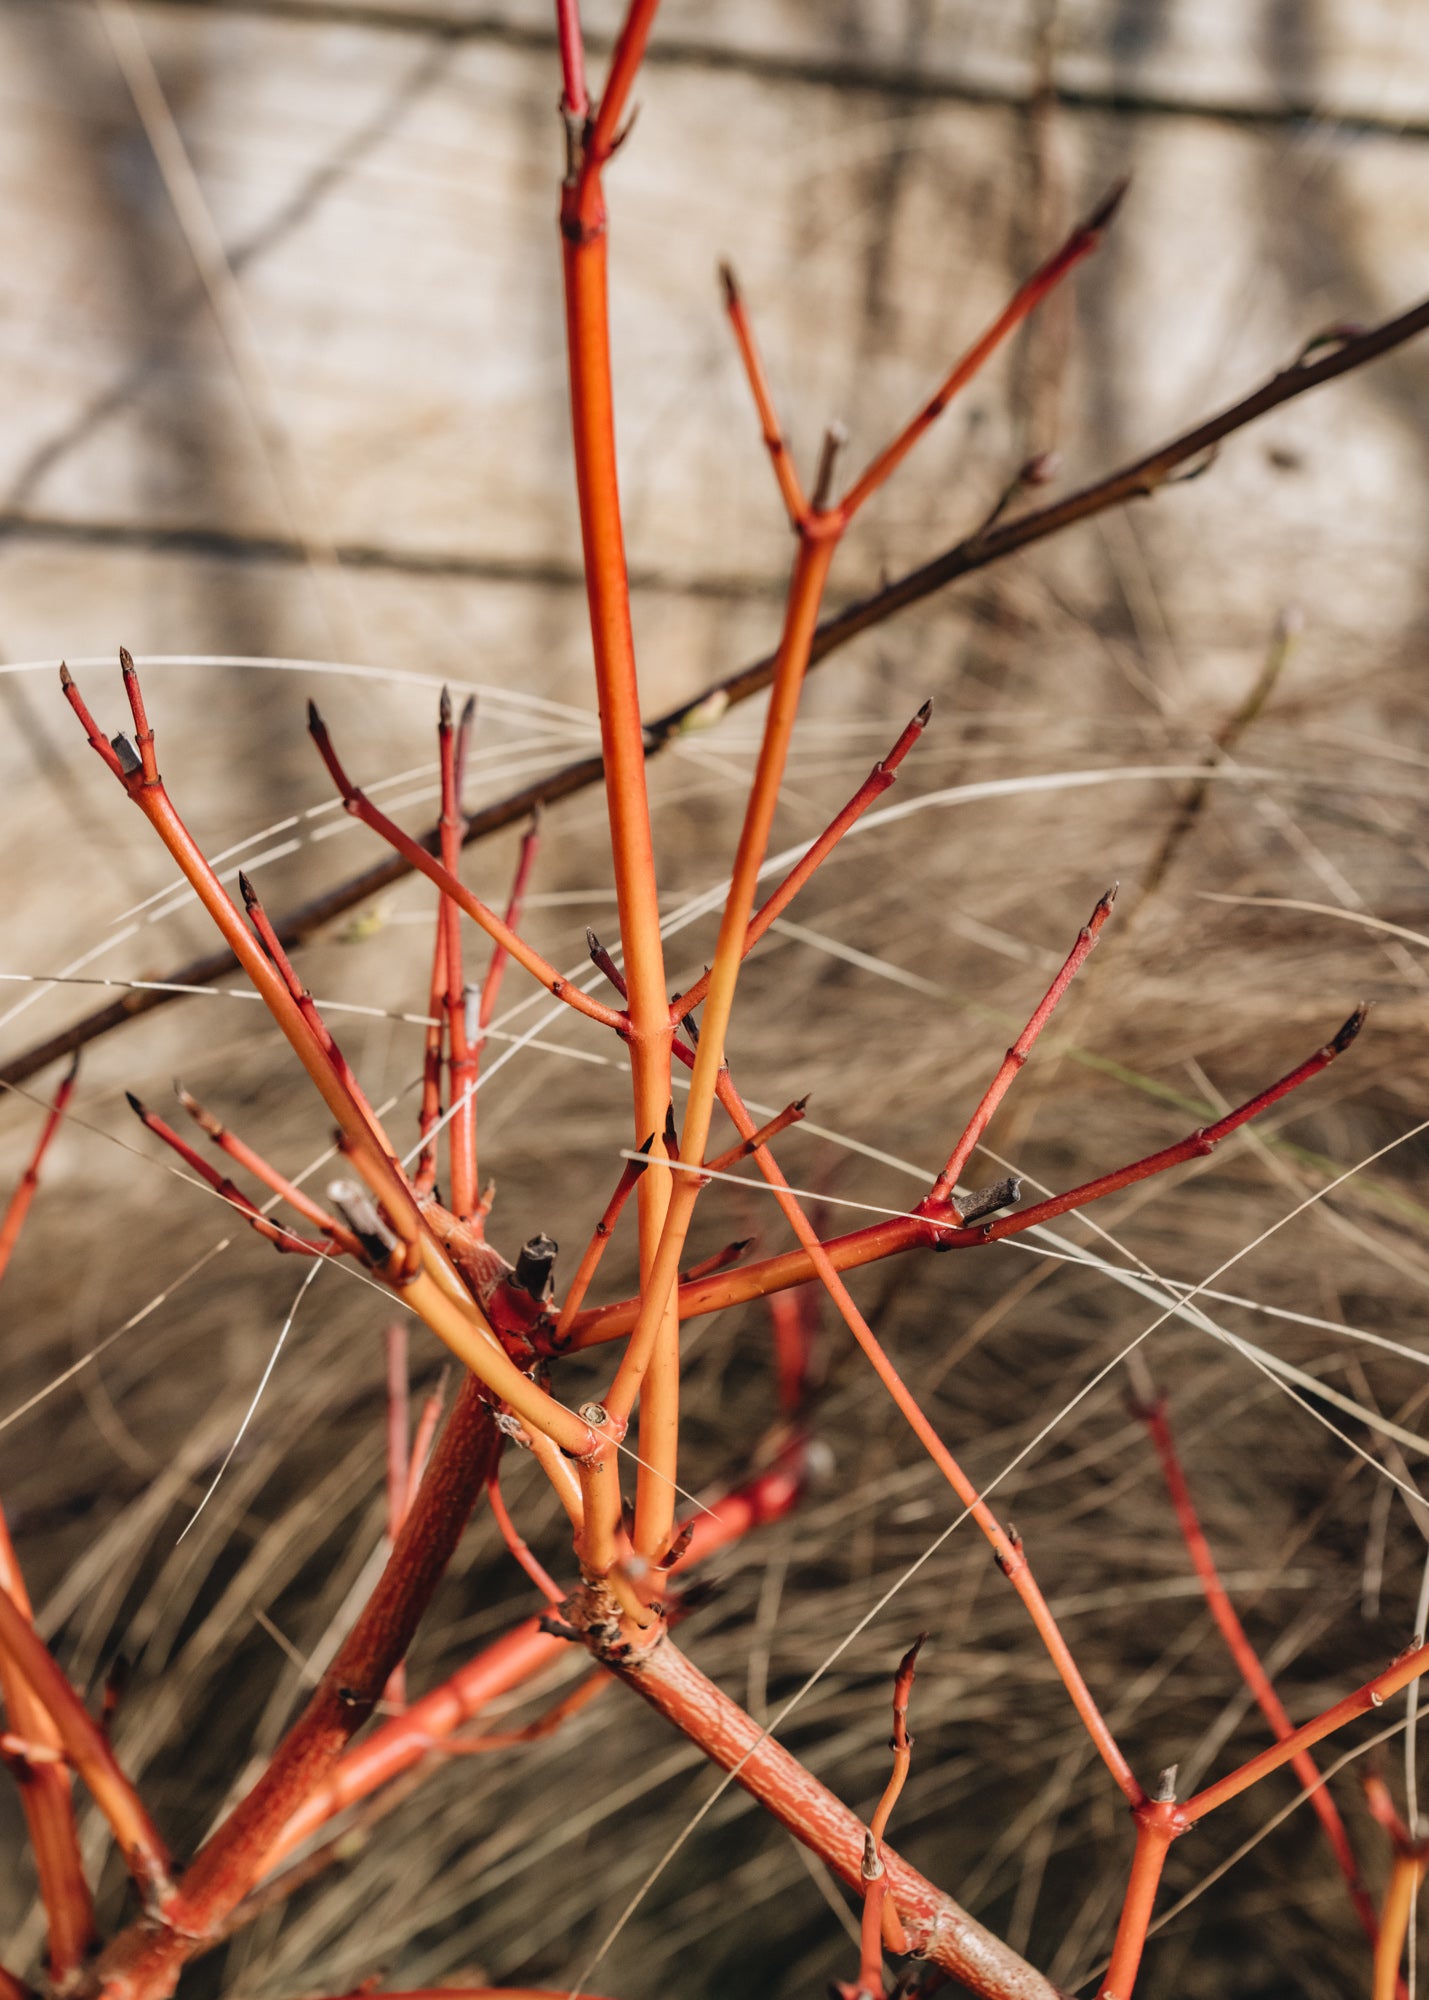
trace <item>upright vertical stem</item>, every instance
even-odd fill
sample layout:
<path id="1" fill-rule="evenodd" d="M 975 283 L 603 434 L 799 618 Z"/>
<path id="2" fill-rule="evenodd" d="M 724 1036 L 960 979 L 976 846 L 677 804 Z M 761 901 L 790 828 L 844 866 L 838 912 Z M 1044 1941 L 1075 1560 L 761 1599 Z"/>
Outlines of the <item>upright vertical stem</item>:
<path id="1" fill-rule="evenodd" d="M 618 483 L 609 341 L 606 212 L 600 175 L 614 138 L 613 122 L 627 91 L 655 7 L 637 4 L 626 23 L 600 113 L 587 132 L 563 194 L 561 218 L 573 443 L 605 771 L 605 785 L 628 999 L 636 1143 L 664 1127 L 670 1097 L 671 1025 L 666 988 L 640 706 Z M 640 1552 L 654 1556 L 664 1547 L 673 1521 L 678 1402 L 678 1320 L 672 1297 L 660 1305 L 648 1380 L 642 1400 L 637 1514 Z M 587 1494 L 586 1565 L 599 1571 L 613 1562 L 619 1503 L 617 1481 L 602 1476 Z M 650 1277 L 670 1198 L 666 1176 L 646 1176 L 638 1193 L 642 1289 Z"/>
<path id="2" fill-rule="evenodd" d="M 1132 1994 L 1157 1891 L 1171 1840 L 1184 1828 L 1173 1802 L 1155 1801 L 1143 1806 L 1137 1813 L 1137 1841 L 1129 1880 L 1108 1972 L 1098 1994 L 1098 2000 L 1129 2000 Z"/>

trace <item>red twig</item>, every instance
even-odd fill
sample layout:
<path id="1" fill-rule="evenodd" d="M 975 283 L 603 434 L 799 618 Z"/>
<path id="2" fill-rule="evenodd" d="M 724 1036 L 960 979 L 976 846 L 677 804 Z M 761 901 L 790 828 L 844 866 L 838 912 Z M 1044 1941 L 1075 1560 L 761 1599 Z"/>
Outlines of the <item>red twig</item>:
<path id="1" fill-rule="evenodd" d="M 216 1193 L 238 1211 L 256 1232 L 273 1243 L 279 1251 L 324 1256 L 333 1253 L 338 1235 L 346 1237 L 355 1249 L 357 1239 L 338 1225 L 332 1225 L 330 1241 L 317 1241 L 302 1237 L 275 1224 L 229 1179 L 220 1173 L 188 1144 L 156 1113 L 151 1110 L 132 1092 L 126 1092 L 126 1099 L 141 1123 L 168 1146 Z"/>
<path id="2" fill-rule="evenodd" d="M 913 1740 L 907 1731 L 907 1712 L 918 1655 L 928 1636 L 921 1633 L 902 1659 L 895 1680 L 893 1702 L 893 1733 L 890 1746 L 895 1754 L 892 1771 L 869 1826 L 862 1871 L 865 1883 L 859 1978 L 856 1990 L 843 1989 L 846 2000 L 883 2000 L 883 1943 L 887 1918 L 890 1912 L 898 1934 L 891 1947 L 899 1952 L 908 1948 L 896 1910 L 887 1902 L 888 1874 L 881 1848 L 884 1833 L 909 1773 Z"/>
<path id="3" fill-rule="evenodd" d="M 646 1169 L 644 1157 L 628 1161 L 583 1253 L 550 1337 L 550 1345 L 557 1350 L 563 1345 L 571 1323 L 580 1308 L 628 1199 Z M 643 1156 L 655 1142 L 652 1134 L 639 1149 Z"/>
<path id="4" fill-rule="evenodd" d="M 436 885 L 450 901 L 473 919 L 543 986 L 578 1011 L 606 1026 L 624 1030 L 625 1016 L 586 995 L 556 974 L 555 969 L 446 869 L 444 865 L 372 803 L 348 777 L 333 748 L 327 728 L 314 704 L 309 703 L 309 730 L 349 813 L 371 828 Z"/>
<path id="5" fill-rule="evenodd" d="M 1001 1569 L 1021 1599 L 1099 1755 L 1134 1810 L 1147 1798 L 1114 1738 L 1031 1571 L 1020 1540 L 1006 1532 L 905 1384 L 858 1308 L 770 1153 L 762 1149 L 754 1156 L 781 1209 L 797 1235 L 820 1281 L 901 1415 L 987 1539 Z M 727 1076 L 722 1079 L 721 1100 L 740 1131 L 752 1133 L 753 1122 Z"/>
<path id="6" fill-rule="evenodd" d="M 981 527 L 938 555 L 824 621 L 815 634 L 809 667 L 817 667 L 859 636 L 947 586 L 1076 525 L 1155 492 L 1226 437 L 1293 400 L 1397 350 L 1429 327 L 1429 300 L 1423 300 L 1380 324 L 1296 360 L 1255 390 L 1165 443 L 1060 500 L 991 528 Z M 0 1064 L 0 1083 L 19 1083 L 135 1017 L 174 1003 L 190 985 L 211 983 L 232 973 L 236 955 L 222 948 L 175 968 L 152 989 L 125 994 Z M 603 758 L 592 754 L 543 776 L 468 818 L 464 843 L 476 843 L 528 817 L 537 806 L 552 804 L 603 782 Z M 676 741 L 693 716 L 752 699 L 768 687 L 776 660 L 770 654 L 703 688 L 643 725 L 645 754 L 652 757 Z M 411 862 L 394 855 L 344 881 L 276 921 L 288 944 L 304 942 L 333 920 L 363 905 L 411 871 Z"/>
<path id="7" fill-rule="evenodd" d="M 503 1540 L 509 1552 L 549 1603 L 559 1606 L 567 1594 L 558 1587 L 517 1530 L 504 1501 L 497 1475 L 494 1471 L 488 1482 L 488 1499 Z"/>
<path id="8" fill-rule="evenodd" d="M 1141 1160 L 991 1222 L 962 1225 L 924 1213 L 895 1217 L 836 1239 L 823 1247 L 834 1269 L 841 1272 L 919 1247 L 947 1250 L 979 1248 L 1003 1240 L 1194 1158 L 1207 1156 L 1228 1135 L 1316 1075 L 1348 1048 L 1365 1020 L 1365 1010 L 1360 1007 L 1330 1041 L 1294 1069 L 1214 1123 Z M 809 1252 L 786 1253 L 691 1285 L 677 1296 L 682 1321 L 809 1281 L 820 1275 Z M 634 1326 L 640 1301 L 631 1299 L 581 1313 L 572 1322 L 570 1346 L 574 1349 L 621 1337 Z"/>
<path id="9" fill-rule="evenodd" d="M 386 1425 L 387 1537 L 389 1548 L 395 1547 L 408 1506 L 410 1479 L 409 1436 L 410 1405 L 407 1326 L 402 1320 L 389 1322 L 384 1335 L 387 1392 Z M 396 1709 L 406 1705 L 405 1663 L 399 1662 L 392 1670 L 384 1690 L 384 1700 Z"/>
<path id="10" fill-rule="evenodd" d="M 1055 979 L 1006 1056 L 934 1183 L 926 1202 L 932 1208 L 948 1203 L 965 1166 L 1002 1099 L 1024 1065 L 1035 1042 L 1094 947 L 1111 910 L 1116 891 L 1114 886 L 1101 898 Z"/>
<path id="11" fill-rule="evenodd" d="M 1136 1405 L 1136 1413 L 1146 1425 L 1158 1455 L 1180 1530 L 1215 1621 L 1242 1677 L 1278 1741 L 1285 1741 L 1295 1729 L 1247 1636 L 1222 1581 L 1187 1484 L 1171 1428 L 1165 1397 L 1153 1401 Z M 1322 1826 L 1349 1889 L 1352 1902 L 1372 1943 L 1377 1938 L 1379 1925 L 1374 1905 L 1364 1884 L 1342 1818 L 1308 1750 L 1294 1758 L 1291 1766 Z"/>
<path id="12" fill-rule="evenodd" d="M 401 1661 L 499 1455 L 500 1437 L 478 1382 L 468 1377 L 438 1446 L 426 1479 L 373 1594 L 310 1700 L 260 1778 L 200 1850 L 188 1869 L 163 1925 L 132 1928 L 117 1938 L 100 1961 L 100 1976 L 129 2000 L 163 2000 L 180 1968 L 254 1885 L 286 1823 L 330 1776 L 348 1742 L 373 1711 L 394 1667 Z"/>
<path id="13" fill-rule="evenodd" d="M 729 263 L 721 263 L 720 270 L 727 312 L 759 420 L 763 437 L 789 518 L 796 527 L 806 518 L 810 510 L 777 414 L 771 390 L 740 289 Z"/>
<path id="14" fill-rule="evenodd" d="M 77 1053 L 59 1086 L 25 1170 L 12 1195 L 0 1224 L 0 1279 L 7 1268 L 39 1183 L 41 1167 L 72 1096 L 78 1072 L 79 1059 Z"/>
<path id="15" fill-rule="evenodd" d="M 1131 1871 L 1108 1970 L 1097 2000 L 1130 2000 L 1165 1860 L 1171 1841 L 1187 1827 L 1184 1813 L 1167 1797 L 1145 1802 L 1136 1812 L 1137 1836 Z M 1163 1791 L 1169 1792 L 1175 1775 L 1168 1772 L 1163 1779 Z"/>
<path id="16" fill-rule="evenodd" d="M 580 23 L 579 0 L 556 0 L 556 16 L 563 84 L 562 109 L 571 121 L 584 120 L 589 109 L 585 78 L 583 37 Z"/>
<path id="17" fill-rule="evenodd" d="M 168 1851 L 135 1790 L 119 1766 L 103 1732 L 96 1725 L 10 1591 L 0 1588 L 0 1651 L 31 1690 L 37 1702 L 47 1711 L 70 1765 L 82 1779 L 115 1834 L 127 1866 L 148 1907 L 166 1911 L 172 1906 L 173 1892 Z"/>
<path id="18" fill-rule="evenodd" d="M 1409 1647 L 1379 1674 L 1299 1728 L 1281 1742 L 1264 1751 L 1201 1792 L 1179 1809 L 1187 1824 L 1193 1824 L 1276 1769 L 1292 1763 L 1295 1757 L 1360 1715 L 1381 1708 L 1386 1700 L 1429 1670 L 1429 1643 Z"/>
<path id="19" fill-rule="evenodd" d="M 782 1132 L 803 1119 L 806 1113 L 807 1097 L 790 1103 L 747 1139 L 740 1139 L 737 1144 L 705 1164 L 712 1172 L 723 1172 L 761 1147 L 767 1145 Z"/>
<path id="20" fill-rule="evenodd" d="M 886 756 L 876 765 L 862 785 L 750 920 L 742 950 L 746 956 L 778 917 L 797 896 L 836 845 L 871 805 L 895 782 L 898 768 L 931 719 L 933 705 L 931 699 L 920 708 Z M 671 1014 L 676 1021 L 700 1005 L 708 992 L 710 974 L 707 970 L 686 993 L 672 1003 Z"/>
<path id="21" fill-rule="evenodd" d="M 331 1216 L 315 1201 L 227 1128 L 180 1084 L 175 1084 L 176 1092 L 183 1107 L 215 1145 L 311 1223 L 322 1230 L 342 1249 L 354 1256 L 361 1256 L 361 1246 L 352 1231 Z"/>
<path id="22" fill-rule="evenodd" d="M 480 1713 L 489 1702 L 525 1683 L 567 1653 L 569 1642 L 543 1629 L 541 1619 L 532 1617 L 495 1642 L 429 1694 L 412 1703 L 402 1716 L 390 1719 L 345 1754 L 329 1779 L 298 1806 L 265 1860 L 265 1875 L 336 1815 L 412 1768 L 440 1741 Z M 687 1525 L 688 1541 L 671 1568 L 680 1573 L 761 1525 L 782 1517 L 795 1505 L 803 1489 L 804 1441 L 795 1439 L 770 1468 L 699 1511 Z"/>

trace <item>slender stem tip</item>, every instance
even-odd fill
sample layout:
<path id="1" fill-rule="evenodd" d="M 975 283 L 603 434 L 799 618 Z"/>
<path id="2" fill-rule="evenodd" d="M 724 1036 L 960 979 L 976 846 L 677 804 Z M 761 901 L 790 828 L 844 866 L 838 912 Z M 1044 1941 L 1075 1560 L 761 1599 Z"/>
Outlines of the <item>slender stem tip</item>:
<path id="1" fill-rule="evenodd" d="M 59 675 L 61 687 L 66 690 L 73 686 L 73 678 L 66 663 L 62 661 L 59 668 Z"/>
<path id="2" fill-rule="evenodd" d="M 469 694 L 464 702 L 459 721 L 459 728 L 464 731 L 469 730 L 474 720 L 476 709 L 476 694 Z"/>
<path id="3" fill-rule="evenodd" d="M 720 281 L 724 294 L 727 308 L 732 311 L 738 307 L 741 301 L 740 289 L 732 267 L 728 261 L 721 260 L 718 267 Z"/>
<path id="4" fill-rule="evenodd" d="M 911 1673 L 915 1666 L 921 1651 L 930 1636 L 926 1629 L 918 1633 L 912 1644 L 902 1658 L 898 1671 L 898 1678 Z"/>
<path id="5" fill-rule="evenodd" d="M 1115 216 L 1129 188 L 1130 180 L 1129 174 L 1117 181 L 1083 225 L 1084 232 L 1091 235 L 1100 234 L 1108 227 Z"/>
<path id="6" fill-rule="evenodd" d="M 251 911 L 258 906 L 259 899 L 250 879 L 245 872 L 240 870 L 238 877 L 241 895 L 246 908 Z"/>
<path id="7" fill-rule="evenodd" d="M 131 1091 L 125 1091 L 126 1100 L 134 1114 L 143 1121 L 147 1121 L 150 1114 L 147 1108 L 139 1097 Z"/>
<path id="8" fill-rule="evenodd" d="M 325 725 L 315 702 L 310 698 L 307 703 L 307 726 L 310 733 L 316 737 L 326 735 Z"/>
<path id="9" fill-rule="evenodd" d="M 914 724 L 921 730 L 926 728 L 931 719 L 934 708 L 934 697 L 929 697 L 921 706 L 914 716 Z"/>
<path id="10" fill-rule="evenodd" d="M 132 655 L 127 648 L 121 645 L 119 649 L 119 659 L 123 675 L 127 678 L 131 678 L 137 673 Z"/>
<path id="11" fill-rule="evenodd" d="M 443 733 L 449 733 L 452 725 L 452 703 L 449 689 L 445 684 L 441 690 L 439 702 L 439 727 Z"/>

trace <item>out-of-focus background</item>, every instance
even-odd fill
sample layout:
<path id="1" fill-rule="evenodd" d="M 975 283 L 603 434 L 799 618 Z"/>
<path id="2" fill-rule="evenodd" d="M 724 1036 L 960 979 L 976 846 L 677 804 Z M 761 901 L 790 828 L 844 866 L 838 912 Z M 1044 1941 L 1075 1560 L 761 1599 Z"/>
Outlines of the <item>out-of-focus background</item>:
<path id="1" fill-rule="evenodd" d="M 818 831 L 929 693 L 938 713 L 893 797 L 925 807 L 854 837 L 754 962 L 729 1047 L 747 1096 L 813 1099 L 783 1156 L 829 1230 L 913 1199 L 1106 882 L 1121 879 L 1119 915 L 976 1165 L 1058 1188 L 1169 1142 L 1310 1051 L 1363 995 L 1378 1007 L 1355 1053 L 1219 1156 L 1065 1226 L 1062 1252 L 1197 1285 L 1233 1256 L 1199 1325 L 1171 1321 L 1148 1344 L 1219 1559 L 1293 1715 L 1312 1714 L 1406 1643 L 1424 1570 L 1425 1141 L 1412 1137 L 1252 1250 L 1263 1230 L 1426 1115 L 1428 346 L 1421 343 L 1238 434 L 1200 478 L 991 569 L 861 640 L 815 676 L 775 838 L 793 846 Z M 52 663 L 67 656 L 106 726 L 119 728 L 118 644 L 141 657 L 165 775 L 198 836 L 282 910 L 376 858 L 376 843 L 335 813 L 301 719 L 318 696 L 355 773 L 415 826 L 431 818 L 437 689 L 478 692 L 472 806 L 590 749 L 596 738 L 568 444 L 554 203 L 561 162 L 554 35 L 544 7 L 423 0 L 7 1 L 0 9 L 0 822 L 6 891 L 0 1060 L 107 997 L 21 977 L 163 978 L 211 940 L 60 700 Z M 840 551 L 833 597 L 853 598 L 975 528 L 1029 455 L 1054 450 L 1068 491 L 1254 387 L 1325 327 L 1385 317 L 1429 289 L 1429 14 L 1410 0 L 667 1 L 610 187 L 619 427 L 642 678 L 654 713 L 770 647 L 791 546 L 718 304 L 717 259 L 736 262 L 801 463 L 840 418 L 860 459 L 914 408 L 1017 280 L 1118 177 L 1133 183 L 1110 240 L 922 445 Z M 46 1632 L 81 1683 L 133 1662 L 116 1741 L 178 1849 L 190 1848 L 329 1654 L 381 1538 L 382 1308 L 335 1272 L 312 1288 L 241 1450 L 192 1533 L 176 1541 L 235 1432 L 303 1275 L 177 1179 L 123 1106 L 126 1087 L 169 1111 L 172 1073 L 293 1172 L 323 1148 L 326 1116 L 250 1000 L 191 998 L 95 1044 L 3 1296 L 0 1488 Z M 1156 1313 L 1121 1281 L 1042 1246 L 876 1269 L 857 1286 L 897 1359 L 977 1478 L 991 1480 L 1057 1420 L 999 1490 L 1139 1771 L 1180 1762 L 1183 1788 L 1265 1740 L 1199 1600 L 1121 1370 L 1064 1407 Z M 712 1782 L 697 1756 L 614 1691 L 544 1744 L 445 1766 L 327 1877 L 192 1969 L 184 1991 L 266 1997 L 491 1978 L 574 1978 Z M 982 1544 L 960 1529 L 826 1671 L 782 1733 L 861 1812 L 882 1787 L 891 1667 L 920 1625 L 932 1634 L 915 1701 L 916 1766 L 892 1833 L 913 1859 L 1073 1991 L 1107 1950 L 1130 1845 L 1125 1815 Z M 829 1319 L 820 1421 L 832 1467 L 800 1512 L 719 1560 L 720 1591 L 685 1627 L 695 1657 L 762 1716 L 798 1686 L 951 1519 L 948 1497 Z M 691 1837 L 591 1977 L 613 1995 L 806 1994 L 855 1968 L 839 1894 L 736 1792 Z M 1302 1808 L 1171 1924 L 1147 1954 L 1146 1995 L 1338 1995 L 1367 1986 L 1366 1952 L 1323 1840 Z M 546 1228 L 573 1260 L 618 1172 L 628 1113 L 599 1038 L 565 1022 L 493 1072 L 479 1112 L 501 1246 Z M 410 1123 L 432 895 L 408 882 L 303 953 L 361 1078 Z M 651 768 L 670 909 L 720 880 L 758 733 L 757 704 L 682 739 Z M 748 1310 L 691 1330 L 689 1485 L 738 1478 L 769 1420 L 767 1314 Z M 549 813 L 528 930 L 564 966 L 615 920 L 598 794 Z M 425 1686 L 531 1605 L 482 1523 L 417 1647 L 411 1678 Z M 1166 1898 L 1180 1898 L 1295 1794 L 1277 1778 L 1173 1850 Z M 702 1240 L 785 1241 L 759 1195 L 707 1197 Z M 0 1869 L 0 1928 L 23 1971 L 41 1949 L 25 1863 Z M 566 1573 L 559 1522 L 518 1464 L 507 1491 L 532 1541 Z M 1371 1883 L 1388 1860 L 1359 1803 L 1360 1760 L 1333 1782 Z M 7 1177 L 18 1175 L 40 1113 L 23 1095 L 0 1106 Z M 468 879 L 498 899 L 515 834 L 474 850 Z M 1238 716 L 1234 746 L 1192 814 L 1196 772 Z M 704 962 L 709 923 L 672 943 L 672 978 Z M 1291 1395 L 1247 1341 L 1324 1385 Z M 1403 1737 L 1379 1752 L 1405 1807 Z M 588 9 L 597 50 L 618 17 Z"/>

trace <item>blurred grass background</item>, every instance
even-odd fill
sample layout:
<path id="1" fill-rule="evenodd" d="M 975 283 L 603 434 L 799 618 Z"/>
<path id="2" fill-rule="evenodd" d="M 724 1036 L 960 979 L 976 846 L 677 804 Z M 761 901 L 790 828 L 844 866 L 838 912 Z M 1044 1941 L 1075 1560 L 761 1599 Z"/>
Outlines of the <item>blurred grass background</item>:
<path id="1" fill-rule="evenodd" d="M 42 660 L 164 656 L 145 673 L 165 775 L 210 853 L 243 841 L 269 907 L 284 908 L 376 856 L 328 798 L 301 724 L 304 697 L 320 698 L 354 773 L 427 821 L 437 687 L 479 691 L 475 805 L 595 742 L 566 422 L 553 202 L 560 161 L 551 24 L 533 0 L 468 11 L 453 0 L 152 0 L 134 11 L 234 280 L 224 342 L 106 30 L 117 14 L 62 0 L 0 8 L 0 633 L 7 974 L 157 977 L 209 944 L 193 906 L 160 898 L 170 866 L 87 751 Z M 1159 1146 L 1308 1053 L 1363 995 L 1377 1010 L 1353 1055 L 1214 1159 L 1120 1198 L 1062 1233 L 1080 1250 L 1195 1285 L 1332 1178 L 1424 1116 L 1424 946 L 1425 918 L 1427 349 L 1421 344 L 1235 437 L 1203 478 L 988 571 L 861 641 L 814 677 L 776 840 L 816 833 L 929 693 L 938 713 L 891 798 L 930 804 L 851 840 L 752 964 L 730 1049 L 745 1094 L 771 1106 L 810 1090 L 810 1122 L 781 1151 L 832 1230 L 858 1221 L 838 1200 L 904 1206 L 933 1167 L 1102 888 L 1121 879 L 1119 914 L 976 1164 L 1058 1188 Z M 1056 449 L 1070 489 L 1253 387 L 1322 327 L 1400 309 L 1429 276 L 1429 22 L 1410 2 L 848 0 L 836 7 L 668 2 L 610 190 L 623 470 L 643 681 L 655 712 L 772 644 L 790 546 L 718 306 L 716 259 L 736 262 L 802 462 L 836 416 L 864 454 L 909 412 L 1029 265 L 1122 173 L 1133 188 L 1108 244 L 920 449 L 839 554 L 835 595 L 852 598 L 970 530 L 1031 452 Z M 172 1073 L 290 1170 L 326 1143 L 324 1112 L 251 1002 L 207 997 L 169 1008 L 95 1047 L 3 1297 L 2 1493 L 48 1636 L 80 1682 L 133 1660 L 117 1742 L 180 1852 L 282 1728 L 374 1553 L 381 1523 L 381 1308 L 336 1271 L 313 1287 L 252 1431 L 196 1529 L 175 1541 L 234 1433 L 302 1274 L 169 1174 L 122 1105 L 126 1087 L 165 1108 Z M 251 1996 L 574 1974 L 712 1782 L 695 1752 L 614 1692 L 545 1744 L 442 1768 L 336 1872 L 190 1971 L 184 1992 Z M 914 1699 L 915 1771 L 892 1833 L 912 1859 L 1072 1990 L 1106 1952 L 1130 1846 L 1124 1813 L 981 1542 L 960 1530 L 856 1640 L 789 1721 L 784 1736 L 859 1811 L 883 1784 L 889 1675 L 915 1630 L 933 1633 Z M 1425 1562 L 1420 1456 L 1328 1404 L 1309 1409 L 1204 1329 L 1171 1321 L 1149 1343 L 1215 1548 L 1293 1716 L 1313 1713 L 1406 1643 Z M 1077 1406 L 999 1490 L 1138 1771 L 1226 1769 L 1265 1738 L 1209 1625 L 1119 1371 Z M 794 1689 L 952 1518 L 945 1494 L 829 1317 L 820 1423 L 835 1469 L 798 1514 L 719 1559 L 720 1591 L 686 1628 L 698 1661 L 761 1715 Z M 1155 1312 L 1107 1274 L 1012 1246 L 865 1272 L 855 1289 L 971 1472 L 992 1480 Z M 1424 1368 L 1358 1335 L 1424 1352 L 1426 1148 L 1405 1143 L 1237 1263 L 1209 1315 L 1418 1435 Z M 854 1966 L 831 1896 L 787 1838 L 731 1792 L 662 1877 L 593 1980 L 612 1995 L 808 1994 Z M 1366 1986 L 1365 1950 L 1317 1829 L 1302 1809 L 1151 1944 L 1146 1995 L 1335 1996 Z M 479 1115 L 501 1246 L 546 1228 L 574 1262 L 629 1142 L 622 1083 L 580 1023 L 493 1073 Z M 333 1021 L 373 1098 L 408 1090 L 418 1067 L 431 895 L 410 883 L 303 955 L 314 993 L 378 1012 Z M 748 708 L 681 742 L 651 770 L 671 908 L 723 874 L 759 721 Z M 755 1309 L 690 1329 L 688 1485 L 738 1478 L 768 1421 L 767 1317 Z M 614 920 L 598 798 L 550 813 L 528 929 L 561 965 Z M 418 1689 L 529 1608 L 529 1591 L 481 1521 L 416 1648 Z M 1294 1794 L 1277 1778 L 1172 1850 L 1166 1894 L 1179 1897 Z M 1166 861 L 1193 770 L 1254 687 L 1286 616 L 1298 632 L 1267 700 Z M 103 997 L 16 983 L 0 996 L 5 1057 Z M 700 1242 L 785 1240 L 759 1194 L 708 1195 Z M 41 1948 L 26 1863 L 0 1877 L 0 1928 L 22 1968 Z M 530 1538 L 557 1564 L 563 1537 L 539 1486 L 512 1464 L 506 1488 Z M 952 787 L 1092 771 L 1104 782 L 937 804 Z M 1372 1881 L 1387 1866 L 1350 1769 L 1335 1783 Z M 4 1161 L 18 1174 L 39 1113 L 17 1097 L 0 1107 Z M 24 1403 L 171 1287 L 173 1294 L 23 1416 Z M 468 878 L 496 898 L 515 838 L 476 850 Z M 118 726 L 118 677 L 107 663 L 83 674 L 96 713 Z M 699 969 L 710 924 L 672 947 L 672 978 Z M 17 1853 L 22 1821 L 1 1796 L 0 1839 Z"/>

